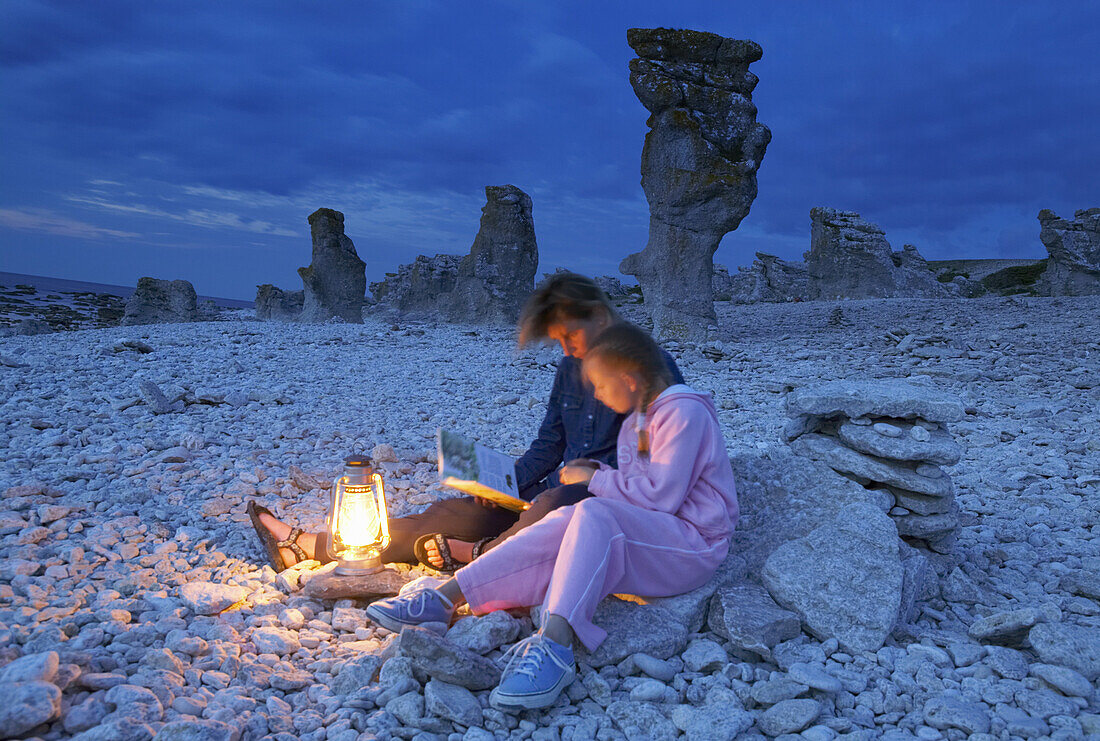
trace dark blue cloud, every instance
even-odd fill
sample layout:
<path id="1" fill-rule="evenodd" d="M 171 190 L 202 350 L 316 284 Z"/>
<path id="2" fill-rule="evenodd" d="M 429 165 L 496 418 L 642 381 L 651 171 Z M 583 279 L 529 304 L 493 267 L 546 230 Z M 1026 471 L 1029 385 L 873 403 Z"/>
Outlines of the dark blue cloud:
<path id="1" fill-rule="evenodd" d="M 177 267 L 198 249 L 214 250 L 206 279 L 238 296 L 251 291 L 249 249 L 266 249 L 288 284 L 306 257 L 305 215 L 321 204 L 346 210 L 349 230 L 375 277 L 421 252 L 464 251 L 473 239 L 484 184 L 511 182 L 532 192 L 544 269 L 560 264 L 612 273 L 623 256 L 645 245 L 647 220 L 638 167 L 646 115 L 627 81 L 628 26 L 694 27 L 762 43 L 765 57 L 755 65 L 759 117 L 775 134 L 759 174 L 760 195 L 740 229 L 725 239 L 719 258 L 743 265 L 757 249 L 797 258 L 808 245 L 808 211 L 817 204 L 857 210 L 884 227 L 895 246 L 912 240 L 930 257 L 1041 253 L 1034 215 L 1041 206 L 1066 212 L 1100 203 L 1096 175 L 1100 154 L 1094 123 L 1100 114 L 1100 6 L 1090 3 L 1027 4 L 931 2 L 907 8 L 882 3 L 544 3 L 415 1 L 402 3 L 42 2 L 11 0 L 0 6 L 0 202 L 4 268 L 49 273 L 58 264 L 94 266 L 132 283 L 133 258 L 116 262 L 114 252 L 146 254 L 150 263 Z M 28 225 L 46 224 L 37 244 Z"/>

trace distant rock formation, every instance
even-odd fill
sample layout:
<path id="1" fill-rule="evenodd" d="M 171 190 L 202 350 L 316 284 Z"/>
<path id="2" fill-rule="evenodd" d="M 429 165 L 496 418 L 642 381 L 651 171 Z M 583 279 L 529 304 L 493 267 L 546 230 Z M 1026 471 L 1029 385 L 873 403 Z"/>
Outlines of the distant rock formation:
<path id="1" fill-rule="evenodd" d="M 612 276 L 597 276 L 593 279 L 610 299 L 621 299 L 627 297 L 630 293 L 630 289 L 618 279 Z"/>
<path id="2" fill-rule="evenodd" d="M 134 293 L 127 302 L 124 314 L 120 323 L 124 325 L 137 325 L 161 323 L 192 322 L 199 320 L 196 292 L 192 284 L 185 280 L 162 280 L 149 277 L 141 277 Z"/>
<path id="3" fill-rule="evenodd" d="M 383 281 L 370 283 L 373 300 L 379 305 L 391 308 L 402 313 L 438 313 L 440 297 L 453 292 L 462 256 L 440 254 L 433 257 L 418 256 L 413 263 L 399 266 L 397 273 L 388 273 Z"/>
<path id="4" fill-rule="evenodd" d="M 705 336 L 708 326 L 716 324 L 713 302 L 713 256 L 723 235 L 735 229 L 746 215 L 757 193 L 756 174 L 772 134 L 758 122 L 751 94 L 758 80 L 747 67 L 762 57 L 761 47 L 754 42 L 730 39 L 702 31 L 659 29 L 629 29 L 627 41 L 639 56 L 630 62 L 630 83 L 641 102 L 651 113 L 641 159 L 642 186 L 650 206 L 650 233 L 645 249 L 624 259 L 619 270 L 638 279 L 658 336 L 698 339 Z"/>
<path id="5" fill-rule="evenodd" d="M 420 256 L 411 264 L 402 266 L 383 281 L 371 284 L 372 295 L 380 307 L 416 315 L 438 316 L 453 322 L 482 323 L 514 322 L 533 288 L 538 259 L 538 253 L 532 217 L 532 202 L 528 195 L 514 185 L 486 186 L 487 203 L 483 208 L 479 231 L 468 255 L 461 257 L 450 255 Z"/>
<path id="6" fill-rule="evenodd" d="M 714 266 L 714 270 L 712 278 L 713 301 L 730 301 L 733 297 L 733 282 L 727 267 L 716 263 Z"/>
<path id="7" fill-rule="evenodd" d="M 894 252 L 885 237 L 884 231 L 876 225 L 861 219 L 858 213 L 827 208 L 812 208 L 811 249 L 805 255 L 808 272 L 808 298 L 815 299 L 905 297 L 951 297 L 958 293 L 938 281 L 914 246 L 906 244 L 901 252 Z"/>
<path id="8" fill-rule="evenodd" d="M 805 263 L 788 261 L 767 253 L 757 252 L 756 257 L 751 266 L 739 268 L 737 274 L 731 277 L 731 301 L 739 304 L 763 302 L 785 302 L 806 300 L 808 296 L 808 271 Z"/>
<path id="9" fill-rule="evenodd" d="M 303 305 L 299 320 L 305 322 L 322 322 L 336 316 L 351 323 L 362 323 L 362 309 L 366 289 L 365 264 L 358 256 L 353 243 L 344 233 L 344 214 L 328 208 L 320 208 L 308 217 L 312 240 L 312 260 L 310 265 L 297 270 L 304 284 Z"/>
<path id="10" fill-rule="evenodd" d="M 1042 209 L 1038 215 L 1041 227 L 1040 239 L 1048 251 L 1049 256 L 1045 272 L 1039 280 L 1039 293 L 1052 296 L 1095 295 L 1100 294 L 1100 208 L 1077 210 L 1073 221 L 1060 218 L 1050 209 Z"/>
<path id="11" fill-rule="evenodd" d="M 257 292 L 254 304 L 257 320 L 293 321 L 298 319 L 302 311 L 304 302 L 304 290 L 287 291 L 270 284 L 262 284 L 257 286 Z"/>
<path id="12" fill-rule="evenodd" d="M 603 275 L 591 278 L 597 285 L 611 299 L 622 299 L 630 295 L 630 288 L 624 284 L 616 277 Z M 552 273 L 543 273 L 542 279 L 545 280 L 562 273 L 569 273 L 574 272 L 561 267 L 559 267 Z"/>
<path id="13" fill-rule="evenodd" d="M 23 318 L 15 326 L 12 333 L 16 336 L 32 336 L 51 333 L 56 331 L 49 323 L 43 320 L 35 318 Z"/>

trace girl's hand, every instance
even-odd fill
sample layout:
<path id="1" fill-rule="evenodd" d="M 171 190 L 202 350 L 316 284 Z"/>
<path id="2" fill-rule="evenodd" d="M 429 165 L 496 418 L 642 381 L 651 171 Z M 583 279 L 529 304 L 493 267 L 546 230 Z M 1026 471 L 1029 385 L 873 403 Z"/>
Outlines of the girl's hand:
<path id="1" fill-rule="evenodd" d="M 582 466 L 589 467 L 595 470 L 599 470 L 600 466 L 599 461 L 587 458 L 576 458 L 566 463 L 565 466 Z"/>
<path id="2" fill-rule="evenodd" d="M 563 485 L 586 484 L 590 481 L 597 469 L 591 467 L 586 465 L 567 465 L 560 470 L 559 479 Z"/>

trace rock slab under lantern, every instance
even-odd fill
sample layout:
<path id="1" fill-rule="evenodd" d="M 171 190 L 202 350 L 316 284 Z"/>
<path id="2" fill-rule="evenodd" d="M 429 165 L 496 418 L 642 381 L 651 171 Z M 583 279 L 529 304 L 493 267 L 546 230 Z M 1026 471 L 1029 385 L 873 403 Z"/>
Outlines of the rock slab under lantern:
<path id="1" fill-rule="evenodd" d="M 305 585 L 303 591 L 305 595 L 319 599 L 330 600 L 345 598 L 368 599 L 396 595 L 409 580 L 407 576 L 393 569 L 384 568 L 376 572 L 352 576 L 338 575 L 331 570 L 313 576 Z"/>

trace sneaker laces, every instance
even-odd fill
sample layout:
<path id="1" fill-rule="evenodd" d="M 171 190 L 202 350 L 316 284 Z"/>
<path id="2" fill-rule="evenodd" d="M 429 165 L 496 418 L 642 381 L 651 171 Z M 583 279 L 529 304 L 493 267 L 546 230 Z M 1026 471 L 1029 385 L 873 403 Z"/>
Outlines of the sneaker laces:
<path id="1" fill-rule="evenodd" d="M 453 603 L 435 589 L 426 588 L 418 590 L 408 596 L 405 601 L 405 611 L 407 616 L 411 618 L 421 618 L 428 607 L 428 598 L 433 596 L 440 600 L 444 607 L 449 610 L 453 608 Z"/>
<path id="2" fill-rule="evenodd" d="M 543 663 L 545 657 L 549 656 L 552 661 L 565 671 L 569 671 L 572 667 L 561 660 L 551 646 L 552 641 L 544 636 L 541 632 L 536 632 L 512 646 L 505 652 L 503 658 L 508 660 L 501 676 L 520 675 L 526 676 L 534 680 Z"/>

